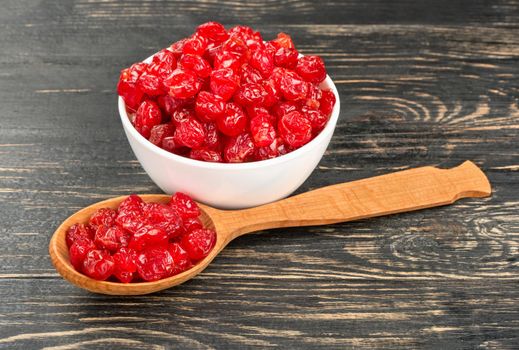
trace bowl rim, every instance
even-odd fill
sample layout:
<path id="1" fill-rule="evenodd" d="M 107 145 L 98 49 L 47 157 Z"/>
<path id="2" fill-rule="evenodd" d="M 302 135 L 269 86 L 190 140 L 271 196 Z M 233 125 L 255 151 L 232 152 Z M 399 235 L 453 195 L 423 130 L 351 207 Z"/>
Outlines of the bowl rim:
<path id="1" fill-rule="evenodd" d="M 336 86 L 328 74 L 321 84 L 326 86 L 335 94 L 336 101 L 329 119 L 323 130 L 313 139 L 308 143 L 293 151 L 283 155 L 270 159 L 250 162 L 238 163 L 228 163 L 208 162 L 185 157 L 172 153 L 161 148 L 152 143 L 138 132 L 132 124 L 128 116 L 124 100 L 118 94 L 118 107 L 119 113 L 124 129 L 141 145 L 150 151 L 168 159 L 186 165 L 205 169 L 238 170 L 246 170 L 278 165 L 277 164 L 285 163 L 305 153 L 325 139 L 329 133 L 333 134 L 340 112 L 340 98 Z M 149 63 L 155 54 L 142 61 Z"/>

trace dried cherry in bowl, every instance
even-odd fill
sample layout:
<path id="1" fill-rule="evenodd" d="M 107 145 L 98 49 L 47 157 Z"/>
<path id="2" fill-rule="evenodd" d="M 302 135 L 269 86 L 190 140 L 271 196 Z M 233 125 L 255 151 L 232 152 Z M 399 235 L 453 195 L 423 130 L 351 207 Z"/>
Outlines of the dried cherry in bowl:
<path id="1" fill-rule="evenodd" d="M 275 201 L 286 197 L 295 191 L 311 174 L 323 156 L 334 132 L 339 115 L 340 107 L 340 101 L 338 91 L 328 74 L 319 87 L 332 91 L 336 99 L 331 115 L 324 129 L 312 140 L 296 150 L 275 158 L 253 162 L 241 163 L 215 163 L 196 160 L 180 156 L 169 152 L 153 144 L 140 134 L 131 123 L 127 113 L 124 100 L 118 96 L 118 109 L 126 136 L 135 155 L 146 172 L 150 177 L 165 193 L 170 194 L 179 191 L 189 193 L 195 200 L 217 208 L 228 209 L 238 209 L 256 206 Z M 152 61 L 152 56 L 143 61 L 147 63 Z"/>

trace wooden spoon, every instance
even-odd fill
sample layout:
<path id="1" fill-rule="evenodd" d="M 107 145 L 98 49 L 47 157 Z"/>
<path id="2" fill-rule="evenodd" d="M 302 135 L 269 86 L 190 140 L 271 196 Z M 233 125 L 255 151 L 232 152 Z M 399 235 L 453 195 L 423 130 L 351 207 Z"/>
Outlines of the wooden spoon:
<path id="1" fill-rule="evenodd" d="M 272 203 L 250 209 L 227 211 L 201 205 L 203 224 L 217 231 L 217 242 L 210 254 L 192 268 L 180 274 L 158 281 L 127 284 L 94 280 L 76 271 L 69 262 L 68 251 L 65 239 L 66 230 L 74 223 L 86 223 L 93 212 L 102 207 L 116 208 L 127 196 L 118 197 L 94 204 L 77 212 L 64 221 L 55 232 L 50 242 L 49 250 L 52 261 L 58 272 L 68 281 L 80 287 L 93 292 L 115 295 L 138 295 L 156 292 L 182 283 L 194 277 L 206 267 L 230 241 L 246 233 L 273 228 L 330 224 L 416 210 L 450 204 L 463 197 L 485 197 L 491 195 L 491 186 L 483 172 L 473 162 L 467 161 L 460 166 L 449 169 L 440 169 L 432 167 L 423 167 L 321 188 Z M 140 195 L 144 201 L 166 203 L 170 197 L 166 195 Z"/>

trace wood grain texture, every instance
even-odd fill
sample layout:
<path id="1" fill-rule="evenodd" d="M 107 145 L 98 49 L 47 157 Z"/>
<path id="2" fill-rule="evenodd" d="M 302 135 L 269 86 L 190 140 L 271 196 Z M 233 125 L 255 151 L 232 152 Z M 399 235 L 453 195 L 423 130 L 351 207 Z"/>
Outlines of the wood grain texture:
<path id="1" fill-rule="evenodd" d="M 487 197 L 491 194 L 491 185 L 483 172 L 473 162 L 465 161 L 462 165 L 449 169 L 440 169 L 433 167 L 420 167 L 320 188 L 268 204 L 249 209 L 234 211 L 205 211 L 211 218 L 217 230 L 229 240 L 244 234 L 261 230 L 290 227 L 325 225 L 413 211 L 451 204 L 460 198 Z"/>
<path id="2" fill-rule="evenodd" d="M 417 349 L 518 349 L 519 340 L 519 198 L 519 27 L 519 2 L 508 0 L 484 1 L 258 1 L 53 1 L 5 0 L 0 11 L 0 124 L 0 300 L 0 349 L 159 348 L 171 349 L 200 348 L 242 349 L 276 347 L 307 349 Z M 54 270 L 47 253 L 47 243 L 56 226 L 76 210 L 103 199 L 127 193 L 159 193 L 132 155 L 117 117 L 115 86 L 119 69 L 190 33 L 196 25 L 212 18 L 228 25 L 248 23 L 271 37 L 281 30 L 290 33 L 304 54 L 317 53 L 323 57 L 341 95 L 341 118 L 327 154 L 300 191 L 428 164 L 450 167 L 470 158 L 487 173 L 495 191 L 490 199 L 464 200 L 450 207 L 324 227 L 281 229 L 245 236 L 233 241 L 199 278 L 153 296 L 120 298 L 91 295 L 63 281 Z"/>

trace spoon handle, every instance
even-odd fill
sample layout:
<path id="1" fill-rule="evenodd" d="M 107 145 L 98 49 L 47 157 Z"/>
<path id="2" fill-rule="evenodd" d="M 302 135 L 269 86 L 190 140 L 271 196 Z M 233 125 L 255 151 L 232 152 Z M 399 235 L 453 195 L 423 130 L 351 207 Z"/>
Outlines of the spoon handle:
<path id="1" fill-rule="evenodd" d="M 491 186 L 485 174 L 471 161 L 465 161 L 462 165 L 449 169 L 441 169 L 429 166 L 412 169 L 340 184 L 324 187 L 259 207 L 231 212 L 223 218 L 232 239 L 246 233 L 270 228 L 317 225 L 336 223 L 422 209 L 450 204 L 463 197 L 485 197 L 491 195 Z"/>

